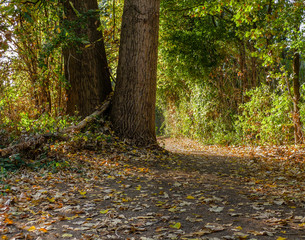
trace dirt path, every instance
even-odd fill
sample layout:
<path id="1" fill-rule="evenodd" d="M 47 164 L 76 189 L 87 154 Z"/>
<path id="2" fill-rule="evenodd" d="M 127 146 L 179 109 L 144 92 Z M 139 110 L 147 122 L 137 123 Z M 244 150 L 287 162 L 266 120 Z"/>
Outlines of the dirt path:
<path id="1" fill-rule="evenodd" d="M 70 157 L 83 162 L 82 171 L 49 173 L 43 172 L 22 172 L 6 180 L 6 194 L 0 202 L 2 226 L 0 230 L 3 239 L 139 239 L 143 240 L 154 239 L 274 239 L 278 240 L 289 239 L 305 239 L 305 208 L 301 200 L 304 192 L 300 184 L 296 192 L 299 196 L 298 200 L 292 199 L 290 190 L 296 186 L 295 182 L 272 175 L 272 180 L 263 177 L 262 170 L 254 171 L 249 164 L 253 159 L 244 157 L 230 156 L 219 148 L 203 146 L 187 139 L 161 139 L 160 143 L 175 154 L 162 154 L 132 149 L 127 152 L 115 152 L 106 158 L 104 153 L 81 151 Z M 280 180 L 274 182 L 275 177 Z"/>
<path id="2" fill-rule="evenodd" d="M 240 155 L 228 156 L 228 152 L 223 152 L 223 148 L 203 146 L 195 142 L 188 139 L 164 139 L 163 143 L 168 150 L 177 153 L 181 162 L 181 168 L 191 172 L 192 177 L 196 183 L 193 192 L 202 191 L 203 201 L 201 206 L 197 196 L 194 202 L 197 203 L 198 211 L 203 215 L 204 223 L 210 223 L 225 229 L 223 231 L 215 232 L 208 234 L 205 239 L 214 239 L 215 236 L 221 239 L 301 239 L 305 238 L 305 217 L 305 213 L 304 202 L 305 198 L 304 191 L 297 189 L 294 194 L 301 195 L 301 201 L 294 201 L 286 194 L 294 182 L 289 182 L 282 175 L 277 178 L 286 180 L 277 185 L 273 178 L 268 179 L 268 174 L 264 176 L 261 172 L 254 169 L 249 169 L 250 165 L 251 157 L 245 157 Z M 192 195 L 192 191 L 188 194 Z"/>

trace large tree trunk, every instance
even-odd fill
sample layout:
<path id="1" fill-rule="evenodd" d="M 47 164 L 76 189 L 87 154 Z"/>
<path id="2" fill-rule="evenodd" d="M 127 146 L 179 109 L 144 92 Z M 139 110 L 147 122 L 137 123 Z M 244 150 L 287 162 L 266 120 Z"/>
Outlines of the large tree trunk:
<path id="1" fill-rule="evenodd" d="M 100 25 L 99 15 L 96 12 L 89 16 L 86 23 L 82 23 L 81 21 L 77 24 L 80 17 L 84 17 L 84 15 L 80 16 L 81 14 L 88 13 L 89 10 L 98 10 L 97 0 L 65 0 L 64 4 L 66 19 L 72 26 L 76 24 L 72 30 L 78 38 L 86 38 L 91 43 L 79 43 L 65 48 L 63 52 L 64 54 L 64 62 L 65 76 L 68 81 L 70 86 L 67 92 L 67 114 L 74 115 L 76 111 L 80 114 L 79 115 L 84 117 L 94 112 L 95 108 L 103 102 L 112 90 L 109 71 L 106 56 L 102 32 L 98 31 L 97 29 Z"/>
<path id="2" fill-rule="evenodd" d="M 115 132 L 122 137 L 134 140 L 138 144 L 143 145 L 156 144 L 155 123 L 155 112 L 156 90 L 158 44 L 159 14 L 160 0 L 125 0 L 122 23 L 118 70 L 117 73 L 117 80 L 112 109 L 111 116 L 112 121 Z"/>
<path id="3" fill-rule="evenodd" d="M 303 143 L 303 136 L 302 125 L 300 117 L 299 100 L 300 102 L 300 79 L 299 75 L 300 71 L 300 54 L 296 52 L 294 55 L 293 62 L 293 70 L 294 74 L 293 79 L 293 89 L 294 93 L 293 100 L 294 109 L 293 113 L 294 129 L 295 143 L 298 144 Z"/>

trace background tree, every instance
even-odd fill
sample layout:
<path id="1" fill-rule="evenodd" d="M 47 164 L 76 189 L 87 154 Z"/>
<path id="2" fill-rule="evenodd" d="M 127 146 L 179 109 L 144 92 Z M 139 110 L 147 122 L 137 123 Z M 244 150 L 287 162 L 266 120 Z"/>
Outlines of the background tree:
<path id="1" fill-rule="evenodd" d="M 44 55 L 44 51 L 50 46 L 49 40 L 54 38 L 57 33 L 57 29 L 59 18 L 58 10 L 59 6 L 52 1 L 47 2 L 41 1 L 29 1 L 25 2 L 17 1 L 3 2 L 0 5 L 0 14 L 1 16 L 0 37 L 5 43 L 0 44 L 1 52 L 0 56 L 2 64 L 0 71 L 6 78 L 1 78 L 2 86 L 0 105 L 3 114 L 0 123 L 3 128 L 15 132 L 21 131 L 26 124 L 28 129 L 29 122 L 42 118 L 57 117 L 65 112 L 65 83 L 62 76 L 62 68 L 61 53 L 60 49 L 56 49 L 50 54 Z M 40 123 L 41 126 L 45 125 Z"/>
<path id="2" fill-rule="evenodd" d="M 84 117 L 92 113 L 98 105 L 103 102 L 112 90 L 109 71 L 107 61 L 104 44 L 103 35 L 101 31 L 99 31 L 100 25 L 98 6 L 96 0 L 89 0 L 83 1 L 77 0 L 67 1 L 64 1 L 65 16 L 62 23 L 63 27 L 69 36 L 69 40 L 63 50 L 65 64 L 65 76 L 70 86 L 67 92 L 67 113 L 73 115 L 77 112 Z"/>
<path id="3" fill-rule="evenodd" d="M 292 14 L 287 15 L 291 18 L 291 23 L 292 27 L 291 31 L 293 36 L 293 41 L 297 40 L 296 47 L 292 48 L 293 52 L 293 106 L 294 104 L 293 110 L 294 132 L 295 143 L 298 144 L 304 143 L 303 125 L 301 120 L 300 111 L 300 104 L 301 96 L 300 92 L 301 84 L 300 74 L 301 60 L 301 56 L 300 52 L 305 49 L 303 47 L 300 43 L 300 39 L 298 39 L 301 27 L 301 23 L 302 23 L 304 19 L 304 15 L 305 7 L 304 1 L 294 1 L 292 8 L 290 7 Z"/>
<path id="4" fill-rule="evenodd" d="M 125 2 L 122 21 L 118 68 L 117 73 L 117 79 L 114 96 L 111 117 L 114 129 L 118 135 L 122 137 L 132 139 L 138 143 L 144 145 L 156 143 L 155 124 L 156 79 L 157 75 L 158 36 L 159 24 L 159 8 L 160 0 L 153 1 L 149 0 L 137 1 L 139 0 L 127 0 Z"/>

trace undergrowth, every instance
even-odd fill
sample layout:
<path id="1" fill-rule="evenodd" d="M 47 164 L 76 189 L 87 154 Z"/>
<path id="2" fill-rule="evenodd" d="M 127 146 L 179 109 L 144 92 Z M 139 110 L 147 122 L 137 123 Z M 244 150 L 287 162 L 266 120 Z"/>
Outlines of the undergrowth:
<path id="1" fill-rule="evenodd" d="M 226 108 L 223 102 L 215 100 L 215 96 L 211 97 L 211 93 L 206 93 L 208 89 L 196 89 L 186 98 L 181 99 L 172 104 L 159 101 L 159 109 L 161 108 L 165 117 L 165 134 L 176 137 L 187 137 L 195 139 L 207 144 L 234 145 L 273 145 L 294 144 L 294 128 L 292 114 L 293 107 L 292 100 L 287 90 L 279 89 L 276 91 L 266 84 L 261 86 L 246 92 L 245 97 L 247 101 L 239 105 L 236 111 Z M 300 102 L 301 116 L 301 121 L 304 121 L 305 113 L 304 115 L 305 104 Z"/>

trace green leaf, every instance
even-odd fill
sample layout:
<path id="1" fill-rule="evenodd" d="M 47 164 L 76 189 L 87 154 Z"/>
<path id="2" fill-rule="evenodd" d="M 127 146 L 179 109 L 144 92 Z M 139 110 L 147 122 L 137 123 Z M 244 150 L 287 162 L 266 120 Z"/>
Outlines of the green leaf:
<path id="1" fill-rule="evenodd" d="M 100 213 L 103 214 L 107 214 L 109 211 L 109 209 L 105 209 L 107 210 L 101 210 Z"/>
<path id="2" fill-rule="evenodd" d="M 64 238 L 70 238 L 74 236 L 71 234 L 66 233 L 61 236 Z"/>
<path id="3" fill-rule="evenodd" d="M 181 223 L 180 222 L 176 222 L 175 224 L 169 226 L 172 228 L 176 229 L 180 229 L 181 227 Z"/>

